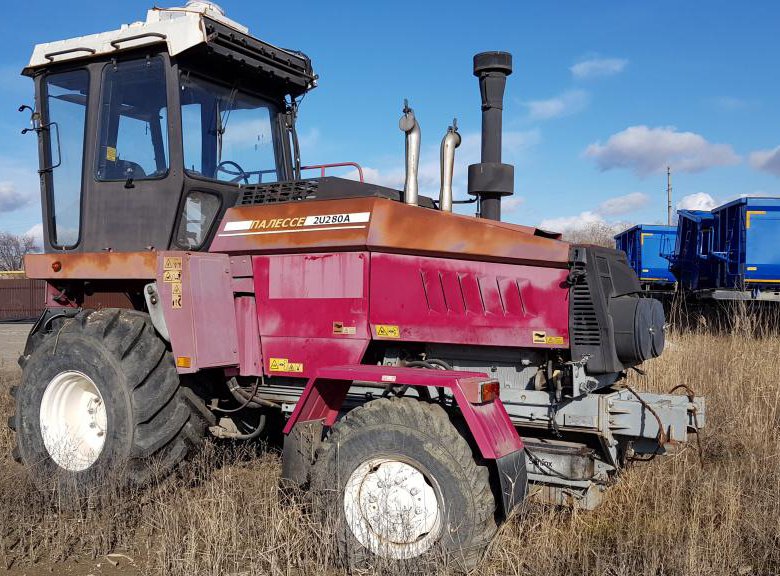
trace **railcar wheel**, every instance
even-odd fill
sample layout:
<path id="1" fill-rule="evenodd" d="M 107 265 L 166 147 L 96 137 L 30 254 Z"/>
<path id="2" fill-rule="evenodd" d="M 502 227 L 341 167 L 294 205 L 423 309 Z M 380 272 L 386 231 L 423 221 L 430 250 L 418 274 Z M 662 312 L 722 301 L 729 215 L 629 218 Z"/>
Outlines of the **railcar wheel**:
<path id="1" fill-rule="evenodd" d="M 24 364 L 21 384 L 16 393 L 16 413 L 9 422 L 16 431 L 18 459 L 32 469 L 37 480 L 48 487 L 54 478 L 60 487 L 76 487 L 83 493 L 99 488 L 109 479 L 124 484 L 144 485 L 153 477 L 159 478 L 170 473 L 178 463 L 200 447 L 209 421 L 209 414 L 202 402 L 190 389 L 181 386 L 170 351 L 154 330 L 148 315 L 135 311 L 107 309 L 98 311 L 83 311 L 73 318 L 63 320 L 41 339 Z"/>
<path id="2" fill-rule="evenodd" d="M 477 462 L 467 441 L 458 431 L 441 406 L 407 398 L 377 399 L 351 411 L 332 427 L 328 437 L 321 443 L 312 471 L 312 487 L 317 508 L 326 521 L 335 523 L 340 552 L 347 565 L 358 566 L 379 558 L 422 567 L 427 560 L 439 561 L 436 555 L 443 552 L 466 568 L 472 567 L 481 557 L 496 529 L 495 500 L 490 484 L 488 469 Z"/>

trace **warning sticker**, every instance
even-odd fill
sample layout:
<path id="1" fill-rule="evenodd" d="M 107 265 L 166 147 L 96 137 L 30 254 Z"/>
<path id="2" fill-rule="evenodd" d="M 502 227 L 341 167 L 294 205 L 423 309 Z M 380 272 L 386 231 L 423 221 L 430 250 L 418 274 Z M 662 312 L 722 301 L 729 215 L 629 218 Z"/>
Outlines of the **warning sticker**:
<path id="1" fill-rule="evenodd" d="M 532 334 L 532 339 L 533 343 L 538 344 L 557 345 L 561 345 L 565 344 L 564 336 L 548 336 L 545 331 L 534 331 Z"/>
<path id="2" fill-rule="evenodd" d="M 181 270 L 164 270 L 163 281 L 167 283 L 181 282 L 182 272 Z"/>
<path id="3" fill-rule="evenodd" d="M 174 283 L 170 285 L 172 289 L 171 298 L 172 309 L 182 309 L 182 288 L 181 283 Z"/>
<path id="4" fill-rule="evenodd" d="M 115 162 L 117 158 L 117 152 L 116 148 L 108 146 L 106 150 L 106 159 L 110 161 Z"/>
<path id="5" fill-rule="evenodd" d="M 400 338 L 400 331 L 399 326 L 395 325 L 375 325 L 375 332 L 377 337 L 386 338 Z"/>
<path id="6" fill-rule="evenodd" d="M 303 373 L 303 363 L 288 362 L 290 360 L 283 358 L 270 358 L 269 363 L 269 372 L 282 372 Z"/>
<path id="7" fill-rule="evenodd" d="M 346 326 L 341 322 L 333 322 L 333 335 L 356 335 L 356 326 Z"/>
<path id="8" fill-rule="evenodd" d="M 182 270 L 182 257 L 164 257 L 164 270 Z"/>

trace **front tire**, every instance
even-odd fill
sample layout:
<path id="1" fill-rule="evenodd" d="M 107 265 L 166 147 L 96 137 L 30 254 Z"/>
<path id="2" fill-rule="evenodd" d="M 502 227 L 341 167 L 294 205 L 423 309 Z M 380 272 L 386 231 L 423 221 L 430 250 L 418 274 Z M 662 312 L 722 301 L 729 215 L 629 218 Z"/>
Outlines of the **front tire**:
<path id="1" fill-rule="evenodd" d="M 147 314 L 130 310 L 105 309 L 98 311 L 87 310 L 54 325 L 51 331 L 41 338 L 24 365 L 21 384 L 16 393 L 16 413 L 10 422 L 17 432 L 18 458 L 32 469 L 37 481 L 46 486 L 54 478 L 61 488 L 67 485 L 85 493 L 101 488 L 110 480 L 123 484 L 142 485 L 169 474 L 177 464 L 201 446 L 210 415 L 202 402 L 190 389 L 181 386 L 170 352 L 155 331 Z"/>
<path id="2" fill-rule="evenodd" d="M 320 513 L 334 523 L 341 553 L 347 565 L 358 566 L 377 558 L 422 567 L 426 561 L 441 561 L 437 554 L 442 552 L 466 568 L 474 567 L 496 530 L 495 503 L 487 468 L 477 462 L 469 444 L 452 423 L 442 406 L 408 398 L 377 399 L 351 411 L 335 424 L 319 449 L 312 471 L 312 486 Z"/>

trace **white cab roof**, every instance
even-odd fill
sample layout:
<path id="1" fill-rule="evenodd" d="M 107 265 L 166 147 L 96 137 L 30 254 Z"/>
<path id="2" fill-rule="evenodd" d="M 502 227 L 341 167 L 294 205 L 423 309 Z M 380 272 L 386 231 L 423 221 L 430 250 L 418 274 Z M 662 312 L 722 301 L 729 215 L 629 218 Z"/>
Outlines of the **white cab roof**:
<path id="1" fill-rule="evenodd" d="M 168 53 L 174 56 L 207 40 L 204 18 L 208 18 L 230 27 L 244 34 L 250 33 L 247 28 L 226 17 L 221 9 L 211 2 L 195 0 L 188 2 L 186 6 L 181 8 L 154 8 L 148 11 L 146 21 L 123 25 L 117 30 L 37 45 L 25 71 L 57 62 L 75 60 L 88 57 L 107 54 L 154 43 L 166 42 Z"/>

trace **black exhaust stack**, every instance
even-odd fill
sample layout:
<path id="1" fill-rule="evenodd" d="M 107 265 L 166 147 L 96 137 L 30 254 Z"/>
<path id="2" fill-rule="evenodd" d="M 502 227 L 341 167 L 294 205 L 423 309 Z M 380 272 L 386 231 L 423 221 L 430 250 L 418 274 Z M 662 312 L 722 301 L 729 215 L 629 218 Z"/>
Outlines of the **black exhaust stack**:
<path id="1" fill-rule="evenodd" d="M 505 52 L 491 51 L 474 55 L 474 74 L 479 80 L 482 103 L 482 132 L 481 163 L 468 166 L 468 193 L 480 198 L 480 217 L 497 221 L 501 221 L 501 197 L 513 195 L 514 181 L 514 166 L 501 163 L 503 98 L 507 75 L 512 74 L 512 54 Z"/>

